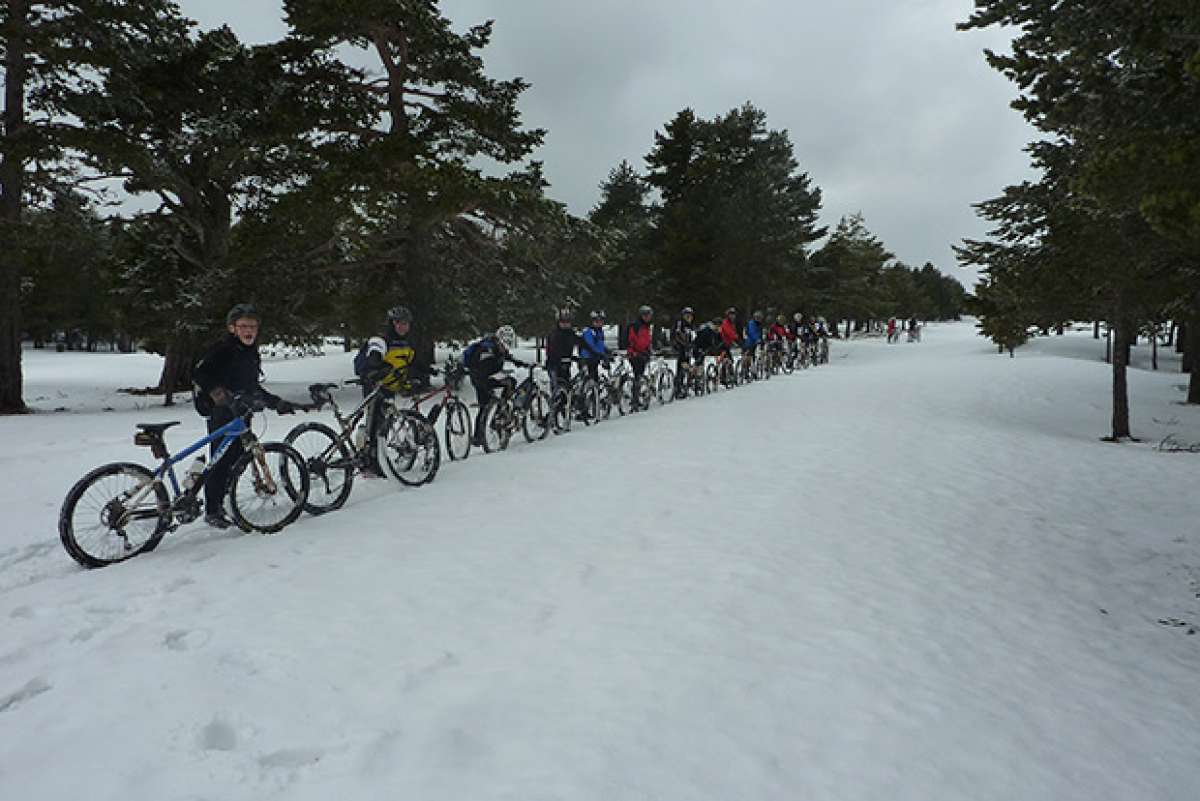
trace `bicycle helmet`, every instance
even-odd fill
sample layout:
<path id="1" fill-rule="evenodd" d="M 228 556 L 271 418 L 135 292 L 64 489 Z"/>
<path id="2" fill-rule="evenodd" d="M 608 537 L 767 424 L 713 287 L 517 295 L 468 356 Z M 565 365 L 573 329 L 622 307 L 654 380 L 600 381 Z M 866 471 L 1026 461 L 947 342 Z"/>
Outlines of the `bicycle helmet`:
<path id="1" fill-rule="evenodd" d="M 226 315 L 226 325 L 232 325 L 236 320 L 246 318 L 257 320 L 260 319 L 258 312 L 253 304 L 244 303 L 233 306 Z"/>
<path id="2" fill-rule="evenodd" d="M 642 305 L 638 311 L 639 316 L 643 316 L 649 314 L 653 314 L 653 309 L 648 305 Z"/>
<path id="3" fill-rule="evenodd" d="M 601 310 L 593 310 L 590 314 L 590 318 L 593 322 L 598 320 L 603 322 L 606 318 L 605 312 Z"/>
<path id="4" fill-rule="evenodd" d="M 725 313 L 727 317 L 736 316 L 737 312 L 735 306 L 727 308 Z"/>
<path id="5" fill-rule="evenodd" d="M 403 322 L 412 323 L 412 315 L 409 309 L 403 306 L 394 306 L 387 312 L 388 321 L 392 323 L 397 322 Z"/>
<path id="6" fill-rule="evenodd" d="M 497 340 L 510 350 L 516 346 L 516 333 L 514 328 L 510 325 L 503 325 L 498 328 L 495 334 Z"/>
<path id="7" fill-rule="evenodd" d="M 681 312 L 681 316 L 694 315 L 694 311 L 692 307 L 688 306 L 683 308 Z"/>
<path id="8" fill-rule="evenodd" d="M 776 317 L 776 323 L 781 324 L 786 323 L 786 318 L 784 314 L 778 314 Z"/>
<path id="9" fill-rule="evenodd" d="M 796 312 L 793 316 L 794 321 L 798 323 L 803 320 L 803 316 L 801 312 Z"/>
<path id="10" fill-rule="evenodd" d="M 556 320 L 559 322 L 571 322 L 572 318 L 572 313 L 570 309 L 566 307 L 562 307 L 557 312 Z"/>
<path id="11" fill-rule="evenodd" d="M 753 314 L 753 318 L 757 321 L 763 321 L 763 312 L 756 310 Z"/>

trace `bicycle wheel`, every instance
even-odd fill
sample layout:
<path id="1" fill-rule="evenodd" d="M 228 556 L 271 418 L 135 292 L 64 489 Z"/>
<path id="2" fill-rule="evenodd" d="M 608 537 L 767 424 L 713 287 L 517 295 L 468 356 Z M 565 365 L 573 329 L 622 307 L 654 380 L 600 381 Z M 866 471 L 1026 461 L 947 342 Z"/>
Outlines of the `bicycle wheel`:
<path id="1" fill-rule="evenodd" d="M 717 366 L 714 364 L 708 364 L 705 369 L 704 374 L 704 385 L 706 393 L 712 393 L 716 392 L 721 383 Z"/>
<path id="2" fill-rule="evenodd" d="M 784 374 L 793 374 L 795 367 L 794 354 L 790 350 L 783 355 L 780 366 Z"/>
<path id="3" fill-rule="evenodd" d="M 525 439 L 529 442 L 544 439 L 549 433 L 551 426 L 550 413 L 550 402 L 545 392 L 540 389 L 535 389 L 529 396 L 527 405 L 522 422 L 522 428 Z"/>
<path id="4" fill-rule="evenodd" d="M 303 509 L 310 514 L 318 515 L 333 511 L 344 505 L 352 490 L 354 474 L 354 464 L 348 447 L 329 426 L 317 422 L 306 422 L 295 427 L 284 437 L 284 443 L 294 448 L 305 461 L 310 482 L 309 493 Z"/>
<path id="5" fill-rule="evenodd" d="M 656 382 L 655 393 L 660 405 L 666 405 L 672 402 L 675 398 L 674 389 L 674 382 L 672 374 L 668 369 L 663 369 L 659 371 L 658 378 Z"/>
<path id="6" fill-rule="evenodd" d="M 631 413 L 633 406 L 633 386 L 632 377 L 627 375 L 621 378 L 619 385 L 618 406 L 619 414 L 623 416 Z"/>
<path id="7" fill-rule="evenodd" d="M 571 403 L 573 396 L 564 389 L 560 388 L 554 392 L 551 403 L 551 427 L 555 434 L 563 434 L 570 430 L 572 422 Z"/>
<path id="8" fill-rule="evenodd" d="M 585 426 L 589 426 L 598 421 L 599 411 L 599 393 L 597 383 L 589 379 L 575 386 L 572 396 L 572 406 L 575 418 L 582 422 Z"/>
<path id="9" fill-rule="evenodd" d="M 440 447 L 435 428 L 418 415 L 398 413 L 392 417 L 384 434 L 380 439 L 377 447 L 390 473 L 399 481 L 408 486 L 420 486 L 433 480 L 440 466 Z"/>
<path id="10" fill-rule="evenodd" d="M 310 487 L 310 478 L 305 459 L 292 447 L 282 442 L 252 442 L 230 470 L 228 497 L 233 520 L 241 530 L 274 533 L 296 520 L 305 508 Z"/>
<path id="11" fill-rule="evenodd" d="M 468 458 L 472 442 L 471 418 L 466 404 L 456 398 L 452 398 L 447 401 L 444 412 L 445 422 L 444 436 L 447 453 L 452 461 L 463 460 Z"/>
<path id="12" fill-rule="evenodd" d="M 78 481 L 67 494 L 60 512 L 59 523 L 60 539 L 67 553 L 82 566 L 93 568 L 116 563 L 153 550 L 169 529 L 172 521 L 170 497 L 162 483 L 154 483 L 153 473 L 144 466 L 132 463 L 112 463 L 94 469 Z M 139 493 L 143 493 L 135 506 L 129 506 L 129 502 Z"/>
<path id="13" fill-rule="evenodd" d="M 614 394 L 612 386 L 607 380 L 597 383 L 598 399 L 598 410 L 597 421 L 604 421 L 610 419 L 613 406 L 614 406 Z"/>
<path id="14" fill-rule="evenodd" d="M 493 453 L 506 449 L 511 437 L 511 422 L 513 411 L 511 401 L 505 398 L 501 398 L 486 405 L 480 415 L 481 439 L 484 450 L 488 453 Z"/>
<path id="15" fill-rule="evenodd" d="M 727 389 L 732 389 L 736 384 L 736 370 L 732 361 L 727 359 L 722 361 L 719 367 L 719 383 Z"/>

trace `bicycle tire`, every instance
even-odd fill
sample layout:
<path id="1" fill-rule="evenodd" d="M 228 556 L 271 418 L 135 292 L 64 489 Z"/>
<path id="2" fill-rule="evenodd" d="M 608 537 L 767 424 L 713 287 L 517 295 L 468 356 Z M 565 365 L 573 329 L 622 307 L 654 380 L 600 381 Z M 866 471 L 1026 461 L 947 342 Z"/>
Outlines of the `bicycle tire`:
<path id="1" fill-rule="evenodd" d="M 284 443 L 294 448 L 304 460 L 311 484 L 303 509 L 311 515 L 321 515 L 341 508 L 351 494 L 355 470 L 350 450 L 333 429 L 320 422 L 308 422 L 295 426 L 284 438 Z"/>
<path id="2" fill-rule="evenodd" d="M 509 421 L 512 414 L 511 401 L 500 399 L 487 404 L 480 413 L 479 425 L 481 433 L 480 439 L 485 452 L 490 453 L 498 452 L 507 449 L 512 433 Z"/>
<path id="3" fill-rule="evenodd" d="M 672 402 L 675 398 L 674 391 L 674 380 L 671 372 L 667 369 L 661 369 L 656 384 L 655 393 L 660 405 L 666 405 Z"/>
<path id="4" fill-rule="evenodd" d="M 444 435 L 447 453 L 452 462 L 468 459 L 472 443 L 471 416 L 465 403 L 455 397 L 447 401 L 443 416 L 445 417 Z"/>
<path id="5" fill-rule="evenodd" d="M 388 421 L 388 425 L 378 443 L 379 452 L 391 475 L 406 486 L 421 486 L 433 481 L 440 466 L 440 446 L 436 431 L 424 418 L 414 414 L 397 413 Z"/>
<path id="6" fill-rule="evenodd" d="M 549 408 L 549 399 L 544 391 L 536 388 L 530 395 L 527 406 L 522 418 L 522 431 L 525 438 L 530 443 L 547 438 L 550 431 Z"/>
<path id="7" fill-rule="evenodd" d="M 619 385 L 618 410 L 620 415 L 625 416 L 632 412 L 633 403 L 632 376 L 625 376 L 621 378 Z"/>
<path id="8" fill-rule="evenodd" d="M 120 503 L 116 496 L 135 491 L 154 479 L 154 473 L 141 464 L 120 462 L 107 464 L 96 468 L 81 478 L 69 491 L 60 510 L 59 521 L 60 540 L 68 554 L 83 567 L 96 568 L 117 563 L 154 550 L 170 527 L 172 520 L 170 496 L 162 483 L 156 483 L 153 490 L 155 517 L 145 517 L 146 522 L 154 521 L 153 527 L 141 542 L 131 544 L 127 532 L 108 523 Z M 80 527 L 80 513 L 88 517 L 95 513 L 98 524 L 91 529 L 106 531 L 111 536 L 113 549 L 98 547 L 90 542 Z M 85 499 L 89 489 L 98 488 L 102 480 L 111 476 L 126 476 L 131 486 L 122 491 L 112 490 L 104 498 L 101 490 L 100 497 Z M 81 504 L 88 508 L 80 511 Z"/>
<path id="9" fill-rule="evenodd" d="M 597 383 L 589 378 L 574 388 L 572 400 L 572 408 L 578 419 L 587 427 L 598 421 L 599 415 L 599 391 Z"/>
<path id="10" fill-rule="evenodd" d="M 304 510 L 310 486 L 309 474 L 305 460 L 294 448 L 283 442 L 250 443 L 230 470 L 227 495 L 232 518 L 240 529 L 247 532 L 276 533 L 297 519 Z M 248 513 L 255 508 L 272 512 L 267 520 L 251 519 Z M 263 460 L 258 460 L 257 449 L 261 449 Z M 279 461 L 273 465 L 271 455 L 275 455 Z M 244 480 L 248 475 L 250 480 L 248 485 Z M 267 475 L 260 474 L 265 468 Z"/>
<path id="11" fill-rule="evenodd" d="M 572 395 L 560 387 L 554 393 L 551 400 L 550 416 L 552 429 L 556 435 L 570 432 L 572 421 L 571 405 Z"/>

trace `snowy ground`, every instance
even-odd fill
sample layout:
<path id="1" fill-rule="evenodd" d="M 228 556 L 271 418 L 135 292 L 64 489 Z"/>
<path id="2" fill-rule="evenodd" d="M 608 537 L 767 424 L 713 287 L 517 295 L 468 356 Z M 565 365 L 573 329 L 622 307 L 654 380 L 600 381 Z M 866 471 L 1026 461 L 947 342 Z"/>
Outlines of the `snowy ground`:
<path id="1" fill-rule="evenodd" d="M 926 327 L 924 344 L 835 343 L 832 365 L 443 467 L 435 484 L 417 490 L 361 481 L 343 512 L 300 522 L 276 537 L 232 535 L 193 525 L 169 537 L 155 553 L 103 571 L 80 571 L 57 545 L 56 512 L 69 485 L 96 463 L 147 456 L 130 443 L 133 421 L 184 419 L 168 440 L 178 446 L 201 428 L 188 406 L 172 412 L 114 390 L 154 382 L 158 360 L 143 355 L 27 353 L 28 396 L 39 409 L 68 411 L 0 420 L 0 510 L 0 799 L 221 799 L 828 799 L 1195 800 L 1200 782 L 1200 597 L 1199 454 L 1158 452 L 1159 439 L 1200 443 L 1200 409 L 1183 406 L 1178 361 L 1130 374 L 1136 444 L 1107 445 L 1109 372 L 1090 333 L 1036 340 L 1009 360 L 961 325 Z M 307 382 L 344 376 L 349 356 L 269 363 L 269 385 L 298 401 Z M 281 437 L 294 420 L 270 417 L 266 437 Z"/>

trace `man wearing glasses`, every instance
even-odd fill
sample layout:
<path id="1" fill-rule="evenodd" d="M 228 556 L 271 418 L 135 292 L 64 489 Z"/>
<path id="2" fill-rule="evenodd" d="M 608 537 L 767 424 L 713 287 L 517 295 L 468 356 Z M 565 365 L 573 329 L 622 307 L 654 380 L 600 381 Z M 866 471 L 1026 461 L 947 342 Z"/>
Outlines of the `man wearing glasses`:
<path id="1" fill-rule="evenodd" d="M 234 394 L 259 393 L 266 405 L 280 414 L 289 414 L 295 411 L 294 405 L 263 389 L 260 383 L 262 373 L 257 341 L 260 319 L 255 307 L 249 304 L 238 304 L 227 313 L 226 320 L 228 334 L 210 348 L 197 364 L 193 372 L 193 379 L 198 389 L 195 394 L 195 406 L 198 413 L 207 418 L 208 432 L 212 433 L 233 420 L 233 413 L 228 404 Z M 223 511 L 229 469 L 244 450 L 239 439 L 231 443 L 222 459 L 211 468 L 205 483 L 205 522 L 215 528 L 227 528 L 232 524 Z M 214 451 L 219 443 L 215 442 L 210 447 Z"/>

